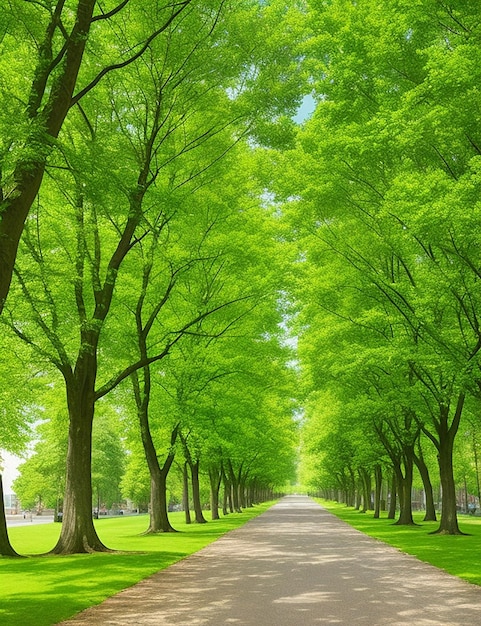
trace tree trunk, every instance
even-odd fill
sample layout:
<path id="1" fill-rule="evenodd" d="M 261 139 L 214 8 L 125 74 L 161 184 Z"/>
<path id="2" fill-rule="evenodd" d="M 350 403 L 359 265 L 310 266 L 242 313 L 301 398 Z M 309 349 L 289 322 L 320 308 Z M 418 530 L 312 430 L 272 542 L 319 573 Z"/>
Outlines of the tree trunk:
<path id="1" fill-rule="evenodd" d="M 233 504 L 233 512 L 241 513 L 242 511 L 240 507 L 239 498 L 239 486 L 237 478 L 235 474 L 230 458 L 228 461 L 228 469 L 229 477 L 231 485 L 231 489 Z"/>
<path id="2" fill-rule="evenodd" d="M 66 484 L 61 533 L 58 541 L 52 552 L 56 554 L 70 554 L 109 551 L 107 547 L 101 542 L 94 527 L 92 509 L 91 461 L 92 453 L 92 429 L 95 401 L 96 350 L 94 348 L 89 354 L 86 349 L 77 362 L 77 366 L 71 377 L 66 379 L 69 417 L 69 430 L 66 475 Z"/>
<path id="3" fill-rule="evenodd" d="M 167 493 L 166 480 L 174 459 L 174 454 L 170 454 L 162 467 L 158 466 L 158 469 L 150 473 L 151 483 L 151 496 L 150 519 L 149 527 L 145 534 L 152 534 L 164 532 L 177 532 L 170 523 L 168 513 Z"/>
<path id="4" fill-rule="evenodd" d="M 452 454 L 452 443 L 449 441 L 443 441 L 440 447 L 438 459 L 440 474 L 440 479 L 442 490 L 442 504 L 440 525 L 435 533 L 456 535 L 463 534 L 458 527 L 456 493 L 453 471 Z"/>
<path id="5" fill-rule="evenodd" d="M 242 472 L 243 463 L 241 463 L 238 473 L 238 478 L 239 500 L 239 507 L 241 510 L 247 507 L 246 500 L 246 483 L 248 475 L 248 472 Z"/>
<path id="6" fill-rule="evenodd" d="M 199 459 L 194 462 L 192 460 L 189 464 L 191 471 L 192 489 L 193 503 L 195 515 L 195 522 L 203 524 L 208 522 L 203 515 L 200 497 L 199 470 Z"/>
<path id="7" fill-rule="evenodd" d="M 363 468 L 359 468 L 359 474 L 361 479 L 362 493 L 362 508 L 361 512 L 364 513 L 371 508 L 371 476 L 369 472 Z"/>
<path id="8" fill-rule="evenodd" d="M 3 485 L 2 476 L 0 473 L 0 555 L 10 557 L 21 557 L 12 547 L 9 539 L 6 518 L 4 498 L 3 491 Z"/>
<path id="9" fill-rule="evenodd" d="M 391 479 L 391 483 L 390 498 L 388 514 L 388 519 L 395 519 L 396 514 L 397 500 L 397 480 L 395 472 L 393 468 Z"/>
<path id="10" fill-rule="evenodd" d="M 189 489 L 188 466 L 187 462 L 184 462 L 183 469 L 183 490 L 182 497 L 183 507 L 185 515 L 185 524 L 191 524 L 190 506 L 189 497 Z"/>
<path id="11" fill-rule="evenodd" d="M 349 506 L 355 507 L 356 482 L 355 472 L 351 466 L 349 466 L 348 470 L 349 472 L 348 485 L 348 495 L 346 503 Z"/>
<path id="12" fill-rule="evenodd" d="M 362 488 L 360 488 L 360 482 L 361 484 L 360 478 L 357 482 L 357 487 L 356 487 L 354 503 L 355 510 L 360 510 L 362 502 Z"/>
<path id="13" fill-rule="evenodd" d="M 374 518 L 380 518 L 381 499 L 382 481 L 382 470 L 381 465 L 377 464 L 374 469 L 375 477 L 375 497 Z"/>
<path id="14" fill-rule="evenodd" d="M 150 499 L 150 522 L 146 534 L 176 531 L 171 525 L 168 516 L 167 489 L 166 485 L 167 477 L 173 463 L 175 455 L 174 448 L 179 429 L 178 425 L 174 427 L 171 434 L 170 449 L 163 465 L 161 467 L 151 432 L 149 418 L 150 393 L 151 389 L 150 366 L 146 366 L 142 368 L 143 376 L 143 386 L 141 390 L 138 372 L 134 372 L 131 376 L 139 421 L 142 443 L 147 464 L 149 469 L 151 490 Z M 146 354 L 146 345 L 144 350 L 140 350 L 141 356 L 145 358 Z"/>
<path id="15" fill-rule="evenodd" d="M 477 440 L 476 436 L 476 432 L 473 428 L 472 438 L 473 442 L 473 455 L 475 468 L 476 478 L 477 492 L 478 502 L 481 506 L 481 488 L 479 470 L 478 448 Z"/>
<path id="16" fill-rule="evenodd" d="M 421 448 L 419 446 L 419 454 L 414 456 L 414 461 L 422 479 L 426 501 L 426 509 L 424 519 L 423 521 L 437 521 L 432 484 L 430 477 L 428 468 L 424 460 Z"/>
<path id="17" fill-rule="evenodd" d="M 413 470 L 413 458 L 412 454 L 413 450 L 410 446 L 406 446 L 403 455 L 404 475 L 400 463 L 394 466 L 397 480 L 397 492 L 399 497 L 400 511 L 399 517 L 395 524 L 398 525 L 414 525 L 412 513 L 412 492 Z"/>
<path id="18" fill-rule="evenodd" d="M 233 506 L 232 495 L 232 486 L 228 474 L 225 470 L 224 464 L 225 463 L 221 462 L 221 468 L 222 478 L 224 486 L 223 509 L 223 515 L 228 515 L 229 511 L 232 513 L 234 512 Z"/>
<path id="19" fill-rule="evenodd" d="M 222 510 L 223 515 L 226 516 L 229 514 L 228 503 L 229 505 L 229 497 L 228 495 L 230 487 L 227 486 L 224 481 L 223 497 L 223 501 Z"/>
<path id="20" fill-rule="evenodd" d="M 246 507 L 251 508 L 253 507 L 253 492 L 251 484 L 250 483 L 245 485 L 245 495 Z"/>
<path id="21" fill-rule="evenodd" d="M 219 493 L 221 482 L 221 472 L 217 469 L 211 467 L 209 470 L 210 490 L 210 496 L 211 518 L 213 520 L 219 519 Z"/>
<path id="22" fill-rule="evenodd" d="M 440 526 L 434 533 L 441 534 L 462 535 L 458 525 L 456 496 L 453 466 L 453 453 L 454 441 L 459 425 L 460 419 L 464 404 L 465 396 L 461 393 L 458 398 L 455 414 L 452 421 L 451 426 L 448 426 L 449 414 L 449 407 L 442 406 L 440 412 L 440 419 L 438 431 L 439 440 L 438 455 L 438 460 L 442 493 L 442 502 Z"/>

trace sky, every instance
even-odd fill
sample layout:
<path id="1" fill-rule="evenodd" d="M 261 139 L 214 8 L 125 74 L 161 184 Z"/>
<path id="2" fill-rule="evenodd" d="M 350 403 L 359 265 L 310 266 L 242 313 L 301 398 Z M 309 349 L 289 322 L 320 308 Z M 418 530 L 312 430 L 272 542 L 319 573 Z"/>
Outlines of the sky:
<path id="1" fill-rule="evenodd" d="M 2 464 L 4 469 L 2 473 L 2 477 L 3 487 L 4 494 L 9 494 L 13 493 L 12 487 L 12 483 L 14 479 L 18 476 L 17 466 L 24 461 L 22 459 L 4 451 L 0 451 L 1 458 L 3 462 Z"/>
<path id="2" fill-rule="evenodd" d="M 314 98 L 310 95 L 306 95 L 303 99 L 295 117 L 294 116 L 294 120 L 299 124 L 306 120 L 313 112 L 315 108 L 315 102 Z"/>

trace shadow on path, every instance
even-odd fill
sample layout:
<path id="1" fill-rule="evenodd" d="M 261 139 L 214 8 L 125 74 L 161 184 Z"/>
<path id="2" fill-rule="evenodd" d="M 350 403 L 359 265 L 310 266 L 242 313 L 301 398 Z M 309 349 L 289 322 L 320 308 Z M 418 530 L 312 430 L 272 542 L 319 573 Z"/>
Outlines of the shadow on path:
<path id="1" fill-rule="evenodd" d="M 96 625 L 145 625 L 168 626 L 179 625 L 300 626 L 316 624 L 415 626 L 456 626 L 481 624 L 481 588 L 460 580 L 364 535 L 329 513 L 306 496 L 288 496 L 265 513 L 195 554 L 67 621 L 64 626 Z"/>

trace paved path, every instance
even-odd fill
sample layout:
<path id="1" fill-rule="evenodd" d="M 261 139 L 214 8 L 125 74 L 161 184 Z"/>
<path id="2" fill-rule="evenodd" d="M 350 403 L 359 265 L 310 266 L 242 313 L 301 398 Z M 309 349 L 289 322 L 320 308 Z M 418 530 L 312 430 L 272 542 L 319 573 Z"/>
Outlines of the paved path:
<path id="1" fill-rule="evenodd" d="M 285 626 L 330 625 L 402 626 L 481 625 L 481 588 L 466 583 L 366 536 L 339 520 L 307 497 L 289 496 L 263 514 L 197 553 L 66 622 L 64 626 L 97 625 L 153 625 L 160 626 L 189 625 Z"/>

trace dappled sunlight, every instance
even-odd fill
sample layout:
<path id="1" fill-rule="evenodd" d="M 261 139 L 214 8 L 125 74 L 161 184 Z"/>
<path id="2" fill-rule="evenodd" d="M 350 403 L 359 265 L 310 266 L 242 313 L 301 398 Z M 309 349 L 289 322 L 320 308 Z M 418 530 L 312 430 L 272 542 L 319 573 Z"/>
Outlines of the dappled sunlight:
<path id="1" fill-rule="evenodd" d="M 125 625 L 129 624 L 184 625 L 233 624 L 275 626 L 305 624 L 354 624 L 404 626 L 434 626 L 476 623 L 481 610 L 481 590 L 368 537 L 353 529 L 306 497 L 290 496 L 264 514 L 197 553 L 69 621 L 69 626 L 89 624 Z"/>

